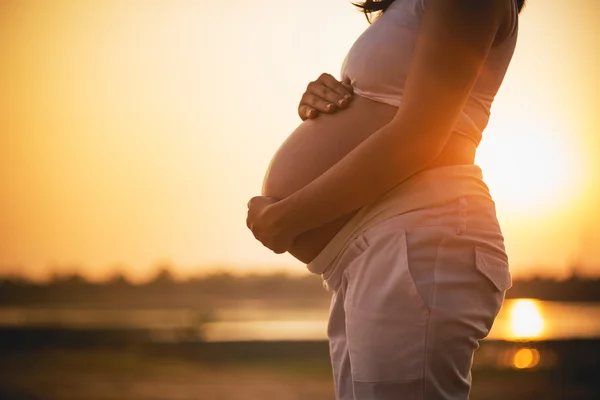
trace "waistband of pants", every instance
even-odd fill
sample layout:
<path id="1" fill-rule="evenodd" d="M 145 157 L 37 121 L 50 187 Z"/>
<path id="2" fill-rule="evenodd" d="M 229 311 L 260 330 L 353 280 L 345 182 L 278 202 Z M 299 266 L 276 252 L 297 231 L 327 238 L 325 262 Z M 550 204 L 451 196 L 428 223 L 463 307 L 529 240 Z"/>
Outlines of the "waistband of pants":
<path id="1" fill-rule="evenodd" d="M 457 200 L 462 197 L 475 196 L 482 196 L 491 199 L 488 187 L 483 181 L 480 167 L 473 165 L 458 165 L 436 168 L 423 171 L 414 175 L 391 190 L 374 202 L 360 209 L 341 229 L 318 255 L 307 266 L 308 270 L 313 273 L 322 275 L 323 279 L 327 280 L 338 267 L 339 258 L 349 244 L 358 236 L 378 223 L 392 217 L 417 210 L 438 207 Z"/>

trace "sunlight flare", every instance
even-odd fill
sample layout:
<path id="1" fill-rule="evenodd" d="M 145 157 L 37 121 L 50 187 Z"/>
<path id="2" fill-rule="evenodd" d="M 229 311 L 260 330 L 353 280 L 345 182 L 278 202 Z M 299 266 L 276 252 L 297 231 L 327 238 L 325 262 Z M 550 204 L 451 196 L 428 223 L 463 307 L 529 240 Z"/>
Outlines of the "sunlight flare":
<path id="1" fill-rule="evenodd" d="M 531 339 L 540 337 L 544 329 L 544 321 L 539 309 L 538 305 L 535 300 L 527 299 L 518 299 L 513 305 L 511 311 L 511 330 L 516 339 Z"/>
<path id="2" fill-rule="evenodd" d="M 524 120 L 518 121 L 522 128 L 518 133 L 509 131 L 496 135 L 488 135 L 478 154 L 477 161 L 482 167 L 497 202 L 510 209 L 513 214 L 544 215 L 553 213 L 570 205 L 584 190 L 587 177 L 585 155 L 579 144 L 561 130 L 561 125 L 549 117 L 544 120 Z"/>
<path id="3" fill-rule="evenodd" d="M 540 359 L 540 354 L 538 350 L 529 348 L 521 348 L 515 352 L 512 362 L 512 366 L 517 369 L 527 369 L 534 368 L 539 365 Z"/>

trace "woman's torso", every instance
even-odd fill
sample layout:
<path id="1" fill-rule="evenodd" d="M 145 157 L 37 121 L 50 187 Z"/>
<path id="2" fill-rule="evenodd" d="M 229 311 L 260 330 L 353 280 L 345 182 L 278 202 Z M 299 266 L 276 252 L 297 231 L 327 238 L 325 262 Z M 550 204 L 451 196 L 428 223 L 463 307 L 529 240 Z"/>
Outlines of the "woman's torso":
<path id="1" fill-rule="evenodd" d="M 340 160 L 365 139 L 393 119 L 401 99 L 403 84 L 414 46 L 423 0 L 396 0 L 385 13 L 360 36 L 348 53 L 342 68 L 342 78 L 350 78 L 355 88 L 355 95 L 348 108 L 331 115 L 320 115 L 317 119 L 304 121 L 286 140 L 273 157 L 263 183 L 263 195 L 282 199 L 289 196 L 315 179 Z M 516 34 L 516 27 L 509 39 L 491 52 L 483 72 L 461 117 L 442 153 L 427 169 L 450 165 L 473 164 L 481 132 L 487 123 L 491 103 L 508 65 Z M 303 262 L 309 263 L 354 214 L 350 214 L 323 226 L 304 233 L 296 239 L 290 253 Z M 395 71 L 392 75 L 384 69 L 386 64 Z M 378 64 L 382 71 L 372 70 Z M 409 60 L 397 58 L 399 54 Z"/>
<path id="2" fill-rule="evenodd" d="M 389 122 L 395 115 L 398 108 L 356 95 L 346 110 L 330 115 L 322 115 L 314 120 L 306 120 L 286 139 L 273 158 L 266 174 L 262 194 L 280 199 L 287 197 L 311 182 L 336 163 L 378 129 Z M 323 226 L 304 233 L 296 239 L 290 253 L 303 262 L 308 263 L 318 254 L 353 214 L 350 214 Z M 471 140 L 459 135 L 452 135 L 443 152 L 428 168 L 447 165 L 473 164 L 476 146 Z"/>

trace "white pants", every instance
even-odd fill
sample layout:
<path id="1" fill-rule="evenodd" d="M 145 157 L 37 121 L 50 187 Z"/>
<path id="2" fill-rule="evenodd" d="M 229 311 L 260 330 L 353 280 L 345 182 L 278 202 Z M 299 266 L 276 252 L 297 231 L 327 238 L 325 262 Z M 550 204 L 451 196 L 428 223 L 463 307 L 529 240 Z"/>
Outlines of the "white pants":
<path id="1" fill-rule="evenodd" d="M 340 400 L 467 400 L 471 384 L 471 365 L 478 341 L 487 335 L 502 304 L 505 292 L 512 284 L 501 233 L 496 216 L 494 204 L 489 195 L 471 195 L 466 197 L 447 195 L 452 199 L 442 205 L 419 209 L 388 218 L 353 236 L 336 259 L 335 273 L 331 274 L 326 286 L 334 291 L 328 327 L 336 396 Z"/>

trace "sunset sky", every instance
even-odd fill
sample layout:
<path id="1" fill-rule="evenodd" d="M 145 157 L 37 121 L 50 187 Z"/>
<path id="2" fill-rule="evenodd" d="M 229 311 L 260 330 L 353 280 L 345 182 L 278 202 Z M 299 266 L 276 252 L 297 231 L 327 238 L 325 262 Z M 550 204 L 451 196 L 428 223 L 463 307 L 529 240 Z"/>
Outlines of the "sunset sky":
<path id="1" fill-rule="evenodd" d="M 231 0 L 217 3 L 206 0 L 86 0 L 34 1 L 4 0 L 0 2 L 0 273 L 20 273 L 40 280 L 54 273 L 79 271 L 94 279 L 102 279 L 121 269 L 137 280 L 153 274 L 160 263 L 170 262 L 181 275 L 196 275 L 223 267 L 240 272 L 265 272 L 277 269 L 302 273 L 306 269 L 290 256 L 276 256 L 260 245 L 245 227 L 246 201 L 260 191 L 263 174 L 275 149 L 300 122 L 295 108 L 307 83 L 326 71 L 338 77 L 341 63 L 351 44 L 368 25 L 364 17 L 346 0 L 262 1 Z M 520 37 L 515 57 L 494 106 L 477 159 L 495 198 L 515 276 L 537 274 L 564 276 L 575 261 L 582 263 L 582 272 L 600 274 L 600 23 L 600 0 L 531 0 L 521 19 Z"/>

